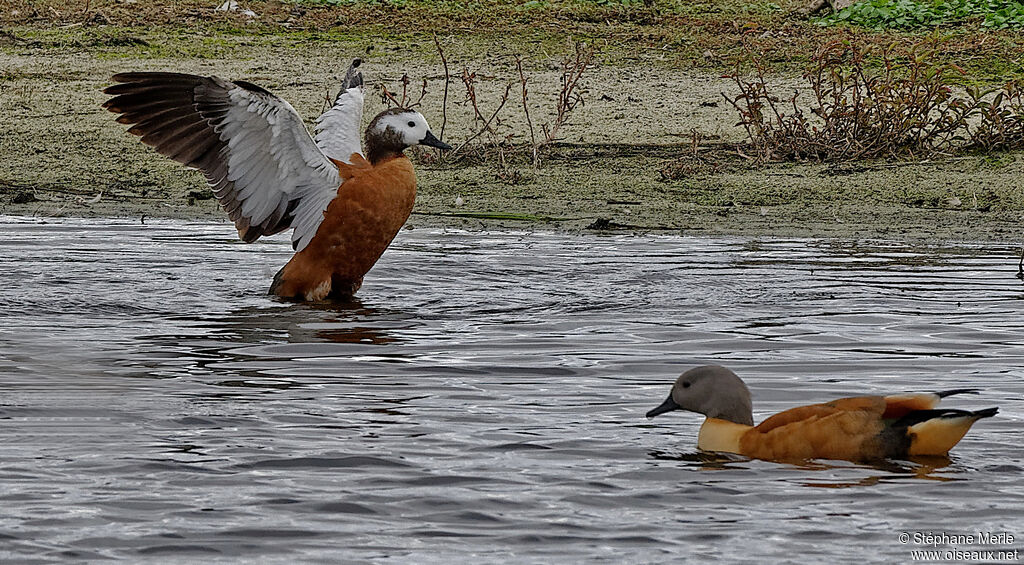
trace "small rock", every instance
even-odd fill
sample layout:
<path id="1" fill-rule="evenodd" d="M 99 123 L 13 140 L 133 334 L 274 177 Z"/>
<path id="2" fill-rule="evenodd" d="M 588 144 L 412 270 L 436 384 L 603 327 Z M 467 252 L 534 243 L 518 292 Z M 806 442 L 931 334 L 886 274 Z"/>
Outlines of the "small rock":
<path id="1" fill-rule="evenodd" d="M 619 228 L 623 226 L 607 218 L 598 218 L 589 225 L 584 229 L 593 230 L 607 230 Z"/>
<path id="2" fill-rule="evenodd" d="M 215 11 L 230 12 L 228 11 L 234 12 L 236 11 L 247 17 L 253 18 L 258 17 L 256 13 L 249 9 L 240 9 L 237 0 L 226 0 L 225 2 L 215 9 Z"/>
<path id="3" fill-rule="evenodd" d="M 194 205 L 198 201 L 210 200 L 214 198 L 213 192 L 208 189 L 203 190 L 192 190 L 187 193 L 186 198 L 189 206 Z"/>
<path id="4" fill-rule="evenodd" d="M 38 201 L 38 199 L 32 191 L 21 191 L 16 194 L 12 199 L 12 203 L 17 204 L 24 204 Z"/>
<path id="5" fill-rule="evenodd" d="M 97 10 L 87 22 L 96 25 L 112 25 L 112 20 L 107 16 Z"/>

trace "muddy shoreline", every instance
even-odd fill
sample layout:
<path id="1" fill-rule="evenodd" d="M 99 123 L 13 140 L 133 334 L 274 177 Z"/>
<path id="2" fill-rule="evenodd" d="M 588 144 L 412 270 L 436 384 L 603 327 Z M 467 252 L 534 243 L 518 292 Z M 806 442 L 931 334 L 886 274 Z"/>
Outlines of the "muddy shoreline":
<path id="1" fill-rule="evenodd" d="M 1024 217 L 1024 156 L 1014 153 L 908 163 L 874 162 L 839 165 L 807 163 L 754 167 L 732 154 L 707 167 L 690 167 L 685 174 L 665 174 L 692 153 L 689 138 L 694 130 L 721 148 L 744 138 L 734 113 L 721 97 L 732 85 L 716 68 L 678 68 L 620 54 L 603 59 L 584 79 L 587 101 L 564 128 L 563 143 L 545 152 L 538 168 L 514 151 L 500 159 L 437 164 L 431 155 L 416 156 L 420 188 L 410 227 L 506 228 L 575 231 L 582 230 L 823 237 L 1018 242 Z M 402 74 L 431 83 L 420 109 L 438 130 L 443 73 L 438 58 L 425 53 L 421 38 L 383 47 L 368 36 L 321 42 L 287 42 L 280 38 L 174 34 L 166 29 L 118 31 L 108 29 L 87 34 L 136 39 L 122 42 L 55 41 L 51 30 L 48 42 L 0 41 L 0 109 L 7 122 L 0 144 L 0 215 L 223 218 L 196 171 L 186 171 L 138 142 L 100 108 L 111 73 L 129 70 L 175 70 L 251 80 L 288 99 L 308 122 L 315 118 L 352 54 L 365 57 L 367 82 L 397 89 Z M 495 108 L 504 85 L 515 77 L 513 42 L 493 36 L 469 38 L 452 35 L 443 40 L 452 67 L 478 71 L 480 99 L 485 108 Z M 534 123 L 551 121 L 560 77 L 558 65 L 568 45 L 526 58 Z M 457 144 L 473 132 L 472 114 L 462 100 L 461 84 L 452 83 L 444 137 Z M 529 140 L 523 115 L 513 97 L 504 113 L 500 132 L 520 147 Z M 11 37 L 33 38 L 43 32 L 13 27 Z M 377 96 L 370 95 L 365 114 L 370 115 L 384 106 Z M 773 79 L 784 85 L 797 79 L 783 73 Z"/>

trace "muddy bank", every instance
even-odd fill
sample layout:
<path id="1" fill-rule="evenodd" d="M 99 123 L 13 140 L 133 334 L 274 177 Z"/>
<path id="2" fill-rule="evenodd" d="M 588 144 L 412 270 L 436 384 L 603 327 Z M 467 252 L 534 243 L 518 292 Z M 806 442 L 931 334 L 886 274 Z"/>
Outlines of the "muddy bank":
<path id="1" fill-rule="evenodd" d="M 743 138 L 734 113 L 720 94 L 733 91 L 730 81 L 711 69 L 678 69 L 651 63 L 657 52 L 605 59 L 585 77 L 586 102 L 563 128 L 564 145 L 547 152 L 539 168 L 512 154 L 503 163 L 493 156 L 482 163 L 438 163 L 428 155 L 417 157 L 421 189 L 410 227 L 444 226 L 483 228 L 510 226 L 566 230 L 603 229 L 721 234 L 782 235 L 1014 241 L 1019 238 L 1024 202 L 1020 181 L 1024 163 L 1018 154 L 915 163 L 870 163 L 837 167 L 809 163 L 755 168 L 736 155 L 717 158 L 708 166 L 690 166 L 685 159 L 692 130 L 720 148 Z M 103 31 L 101 37 L 120 37 L 120 41 L 57 40 L 57 33 L 14 29 L 14 36 L 50 39 L 0 42 L 0 109 L 6 122 L 0 144 L 0 213 L 34 215 L 221 217 L 198 172 L 186 171 L 142 145 L 100 108 L 111 73 L 128 70 L 170 70 L 243 78 L 269 88 L 292 103 L 306 120 L 314 119 L 352 55 L 364 57 L 367 81 L 400 90 L 399 78 L 406 73 L 414 80 L 409 93 L 419 97 L 419 80 L 428 78 L 428 90 L 420 108 L 438 131 L 442 122 L 443 70 L 439 59 L 419 39 L 385 45 L 360 35 L 326 42 L 294 41 L 275 36 L 192 35 L 155 31 Z M 442 40 L 455 76 L 464 66 L 476 72 L 480 107 L 486 115 L 498 105 L 507 82 L 518 80 L 513 64 L 516 42 L 501 38 L 450 36 Z M 529 80 L 531 117 L 536 128 L 551 122 L 560 80 L 559 62 L 570 46 L 547 44 L 525 59 Z M 457 146 L 475 130 L 462 82 L 452 76 L 444 137 Z M 501 114 L 498 134 L 522 145 L 530 139 L 520 96 L 515 89 Z M 378 96 L 369 95 L 367 116 L 384 107 Z"/>

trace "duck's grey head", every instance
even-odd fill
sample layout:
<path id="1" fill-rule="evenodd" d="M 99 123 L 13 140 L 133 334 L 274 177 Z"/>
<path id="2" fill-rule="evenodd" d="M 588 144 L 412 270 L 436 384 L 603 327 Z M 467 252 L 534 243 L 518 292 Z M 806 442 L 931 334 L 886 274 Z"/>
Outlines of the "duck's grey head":
<path id="1" fill-rule="evenodd" d="M 664 413 L 680 409 L 700 413 L 712 418 L 716 418 L 753 426 L 751 394 L 743 381 L 732 371 L 722 366 L 710 365 L 693 368 L 683 373 L 675 382 L 669 396 L 663 403 L 646 414 L 649 419 Z"/>
<path id="2" fill-rule="evenodd" d="M 433 135 L 425 118 L 418 112 L 411 110 L 399 108 L 393 108 L 380 113 L 369 124 L 366 134 L 367 140 L 376 140 L 383 146 L 390 148 L 399 152 L 404 149 L 416 145 L 424 145 L 446 150 L 452 148 Z"/>

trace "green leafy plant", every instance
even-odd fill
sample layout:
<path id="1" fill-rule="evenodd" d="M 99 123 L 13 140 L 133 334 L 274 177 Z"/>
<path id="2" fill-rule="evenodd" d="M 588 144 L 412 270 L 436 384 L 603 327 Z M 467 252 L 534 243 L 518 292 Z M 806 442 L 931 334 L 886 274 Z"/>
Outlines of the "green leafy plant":
<path id="1" fill-rule="evenodd" d="M 967 148 L 986 151 L 1019 149 L 1024 146 L 1024 88 L 1015 82 L 1009 82 L 1000 89 L 993 91 L 983 91 L 974 85 L 966 90 L 974 106 L 977 118 L 969 131 L 970 140 Z"/>
<path id="2" fill-rule="evenodd" d="M 873 29 L 898 29 L 909 30 L 955 24 L 976 20 L 984 26 L 998 29 L 1024 26 L 1024 3 L 1001 0 L 863 0 L 816 21 L 822 25 L 852 25 Z"/>

